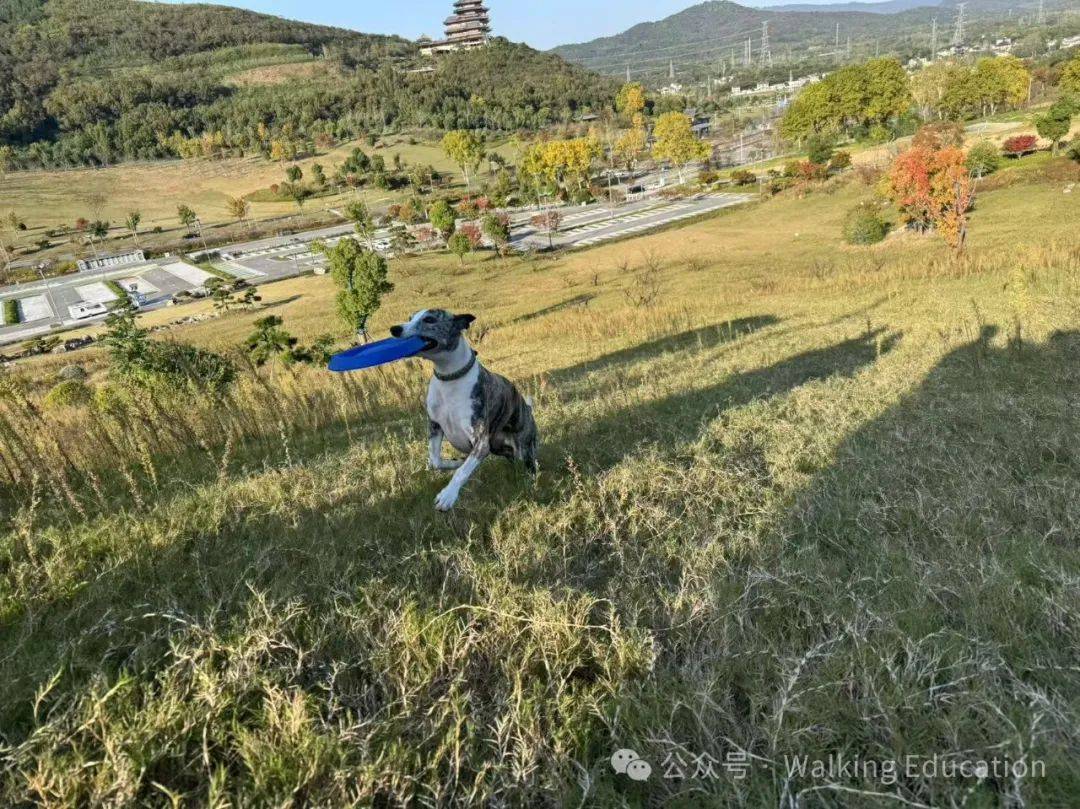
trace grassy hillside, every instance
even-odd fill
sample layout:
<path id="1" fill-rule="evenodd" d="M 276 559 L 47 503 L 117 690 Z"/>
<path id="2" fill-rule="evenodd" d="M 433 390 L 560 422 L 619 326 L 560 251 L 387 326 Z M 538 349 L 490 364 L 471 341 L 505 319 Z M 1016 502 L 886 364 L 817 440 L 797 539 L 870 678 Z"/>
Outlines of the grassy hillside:
<path id="1" fill-rule="evenodd" d="M 458 262 L 434 256 L 394 264 L 395 291 L 378 317 L 379 332 L 421 305 L 441 305 L 478 314 L 481 357 L 537 397 L 545 469 L 535 484 L 498 462 L 484 466 L 451 517 L 431 508 L 443 479 L 425 468 L 424 370 L 409 364 L 350 378 L 279 366 L 245 378 L 225 400 L 189 401 L 99 393 L 99 408 L 36 409 L 58 357 L 31 366 L 24 386 L 5 380 L 0 425 L 5 474 L 0 562 L 0 746 L 5 744 L 0 799 L 12 805 L 459 805 L 560 806 L 729 805 L 875 806 L 889 804 L 1067 806 L 1080 788 L 1077 774 L 1080 487 L 1080 255 L 1070 234 L 1080 227 L 1080 211 L 1063 192 L 1070 167 L 1043 159 L 1023 163 L 989 183 L 972 222 L 970 256 L 955 262 L 934 239 L 898 236 L 875 248 L 845 248 L 838 239 L 844 212 L 870 192 L 856 183 L 836 183 L 805 198 L 783 196 L 680 229 L 552 260 Z M 909 756 L 1044 761 L 1045 777 L 789 778 L 785 756 L 841 753 L 881 762 Z M 330 281 L 305 279 L 267 289 L 270 310 L 306 340 L 330 328 Z M 221 348 L 242 342 L 256 314 L 241 314 L 172 332 L 168 337 Z M 694 756 L 751 755 L 747 777 L 691 778 Z M 608 758 L 619 748 L 633 748 L 654 767 L 647 784 L 613 774 Z M 654 306 L 633 306 L 635 287 L 659 282 Z M 686 780 L 661 777 L 682 759 Z M 80 357 L 103 388 L 94 354 Z"/>

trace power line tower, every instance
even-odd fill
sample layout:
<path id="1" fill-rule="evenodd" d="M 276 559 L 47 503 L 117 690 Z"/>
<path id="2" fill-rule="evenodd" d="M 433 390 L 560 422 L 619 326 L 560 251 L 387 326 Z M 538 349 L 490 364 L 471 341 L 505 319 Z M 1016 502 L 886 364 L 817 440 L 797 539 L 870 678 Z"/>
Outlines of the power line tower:
<path id="1" fill-rule="evenodd" d="M 759 62 L 762 67 L 772 67 L 773 63 L 770 44 L 769 31 L 769 24 L 767 20 L 763 24 L 761 50 L 759 56 Z"/>
<path id="2" fill-rule="evenodd" d="M 931 46 L 930 50 L 931 52 L 931 61 L 936 61 L 938 50 L 938 21 L 935 16 L 932 21 Z"/>
<path id="3" fill-rule="evenodd" d="M 952 41 L 952 45 L 958 47 L 963 44 L 965 31 L 965 24 L 966 2 L 961 2 L 957 4 L 957 14 L 955 28 Z"/>
<path id="4" fill-rule="evenodd" d="M 1041 25 L 1046 23 L 1045 6 L 1045 0 L 1039 0 L 1039 4 L 1037 16 L 1037 23 Z"/>
<path id="5" fill-rule="evenodd" d="M 749 67 L 752 63 L 752 38 L 748 38 L 745 45 L 744 64 Z"/>

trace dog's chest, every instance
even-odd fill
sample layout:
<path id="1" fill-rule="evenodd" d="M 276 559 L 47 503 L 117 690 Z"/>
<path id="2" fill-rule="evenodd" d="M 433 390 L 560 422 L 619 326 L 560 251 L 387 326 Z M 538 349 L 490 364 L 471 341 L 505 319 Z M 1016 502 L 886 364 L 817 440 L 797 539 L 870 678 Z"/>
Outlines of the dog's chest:
<path id="1" fill-rule="evenodd" d="M 437 379 L 433 380 L 429 388 L 427 403 L 428 414 L 431 421 L 439 425 L 450 444 L 459 452 L 467 454 L 472 450 L 477 403 L 474 394 L 477 386 L 478 368 L 464 378 L 451 382 L 443 382 Z"/>

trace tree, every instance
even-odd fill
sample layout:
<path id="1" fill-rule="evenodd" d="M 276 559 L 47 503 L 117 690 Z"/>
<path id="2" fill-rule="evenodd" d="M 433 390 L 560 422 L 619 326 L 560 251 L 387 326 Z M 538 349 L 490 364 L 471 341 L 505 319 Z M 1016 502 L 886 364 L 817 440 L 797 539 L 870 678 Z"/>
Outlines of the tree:
<path id="1" fill-rule="evenodd" d="M 613 151 L 623 165 L 629 170 L 633 169 L 640 155 L 645 151 L 647 144 L 647 133 L 644 118 L 640 113 L 634 116 L 631 128 L 624 133 L 615 143 Z"/>
<path id="2" fill-rule="evenodd" d="M 178 218 L 182 225 L 190 232 L 198 217 L 194 210 L 186 205 L 182 204 L 177 208 Z"/>
<path id="3" fill-rule="evenodd" d="M 811 163 L 819 165 L 827 165 L 830 161 L 833 155 L 834 149 L 834 142 L 832 138 L 821 136 L 813 136 L 808 142 L 808 159 Z"/>
<path id="4" fill-rule="evenodd" d="M 696 138 L 693 132 L 691 119 L 685 114 L 678 112 L 670 112 L 660 117 L 657 121 L 654 132 L 656 141 L 653 151 L 654 157 L 659 160 L 669 159 L 678 170 L 681 183 L 685 182 L 684 171 L 686 165 L 692 162 L 706 159 L 710 153 L 708 145 Z"/>
<path id="5" fill-rule="evenodd" d="M 96 242 L 101 242 L 106 238 L 110 229 L 110 222 L 102 220 L 96 220 L 88 224 L 87 232 L 90 238 L 92 248 L 96 251 Z"/>
<path id="6" fill-rule="evenodd" d="M 312 180 L 315 186 L 320 189 L 326 187 L 327 179 L 324 167 L 318 163 L 314 163 L 311 167 Z"/>
<path id="7" fill-rule="evenodd" d="M 914 147 L 896 157 L 887 179 L 887 192 L 900 210 L 903 220 L 910 226 L 924 231 L 934 227 L 948 244 L 958 252 L 962 251 L 966 243 L 968 224 L 968 214 L 974 203 L 974 186 L 962 150 L 952 147 L 937 149 Z"/>
<path id="8" fill-rule="evenodd" d="M 484 143 L 470 130 L 454 130 L 446 133 L 442 140 L 442 148 L 449 158 L 462 169 L 467 188 L 471 189 L 471 178 L 470 171 L 478 165 L 484 153 Z"/>
<path id="9" fill-rule="evenodd" d="M 354 238 L 344 238 L 332 247 L 321 247 L 326 256 L 331 277 L 339 289 L 336 299 L 339 315 L 363 340 L 367 342 L 367 324 L 371 316 L 378 310 L 383 296 L 394 290 L 394 286 L 388 279 L 388 268 L 385 259 L 373 251 L 364 249 Z"/>
<path id="10" fill-rule="evenodd" d="M 1060 101 L 1050 107 L 1047 113 L 1036 117 L 1034 122 L 1039 135 L 1050 142 L 1052 154 L 1056 156 L 1060 142 L 1070 131 L 1072 119 L 1072 105 L 1066 102 Z"/>
<path id="11" fill-rule="evenodd" d="M 646 104 L 645 88 L 639 83 L 627 83 L 622 86 L 616 97 L 616 111 L 632 120 L 636 115 L 644 112 Z"/>
<path id="12" fill-rule="evenodd" d="M 390 245 L 395 254 L 399 256 L 409 252 L 415 248 L 417 241 L 405 224 L 399 223 L 394 225 L 391 229 Z"/>
<path id="13" fill-rule="evenodd" d="M 553 236 L 558 233 L 562 220 L 561 214 L 555 210 L 549 210 L 533 217 L 531 223 L 536 229 L 546 232 L 549 240 L 549 249 L 553 249 Z"/>
<path id="14" fill-rule="evenodd" d="M 250 206 L 247 200 L 241 197 L 231 197 L 226 200 L 226 206 L 229 214 L 239 222 L 242 223 L 246 220 L 250 210 Z"/>
<path id="15" fill-rule="evenodd" d="M 245 342 L 249 355 L 256 366 L 261 367 L 270 361 L 275 359 L 285 362 L 290 362 L 293 356 L 293 350 L 299 341 L 283 328 L 284 321 L 278 316 L 271 315 L 257 320 L 254 324 L 255 329 Z"/>
<path id="16" fill-rule="evenodd" d="M 986 57 L 979 60 L 976 64 L 973 75 L 974 90 L 983 114 L 995 114 L 999 107 L 1016 107 L 1024 103 L 1028 98 L 1032 76 L 1022 61 L 1012 55 L 1000 57 Z"/>
<path id="17" fill-rule="evenodd" d="M 292 199 L 297 206 L 299 211 L 302 212 L 305 203 L 312 195 L 312 191 L 306 186 L 300 183 L 286 183 L 281 188 L 281 193 L 288 198 Z"/>
<path id="18" fill-rule="evenodd" d="M 141 213 L 136 210 L 128 213 L 128 215 L 125 221 L 125 226 L 131 234 L 136 247 L 139 247 L 138 230 L 141 220 Z"/>
<path id="19" fill-rule="evenodd" d="M 1080 136 L 1077 136 L 1068 147 L 1066 153 L 1068 157 L 1080 167 Z"/>
<path id="20" fill-rule="evenodd" d="M 432 225 L 440 234 L 444 240 L 448 240 L 454 232 L 456 228 L 457 215 L 455 209 L 444 200 L 437 200 L 430 208 L 428 213 L 429 219 Z"/>
<path id="21" fill-rule="evenodd" d="M 969 150 L 966 160 L 966 165 L 970 173 L 977 179 L 993 174 L 1000 166 L 1000 154 L 998 149 L 992 142 L 984 140 L 976 144 Z"/>
<path id="22" fill-rule="evenodd" d="M 496 213 L 489 213 L 482 219 L 481 226 L 482 232 L 494 245 L 500 255 L 504 255 L 509 245 L 511 234 L 509 217 L 505 215 Z"/>
<path id="23" fill-rule="evenodd" d="M 354 230 L 367 247 L 371 251 L 375 232 L 375 222 L 364 202 L 357 201 L 349 204 L 345 209 L 346 218 L 354 223 Z"/>
<path id="24" fill-rule="evenodd" d="M 448 249 L 459 258 L 462 266 L 464 266 L 464 259 L 473 249 L 472 239 L 464 232 L 458 231 L 451 236 L 447 243 Z"/>
<path id="25" fill-rule="evenodd" d="M 289 183 L 299 183 L 303 178 L 303 172 L 300 166 L 290 166 L 286 171 L 286 176 Z"/>
<path id="26" fill-rule="evenodd" d="M 1060 89 L 1063 95 L 1073 97 L 1080 102 L 1080 52 L 1065 65 L 1062 73 L 1059 84 Z"/>

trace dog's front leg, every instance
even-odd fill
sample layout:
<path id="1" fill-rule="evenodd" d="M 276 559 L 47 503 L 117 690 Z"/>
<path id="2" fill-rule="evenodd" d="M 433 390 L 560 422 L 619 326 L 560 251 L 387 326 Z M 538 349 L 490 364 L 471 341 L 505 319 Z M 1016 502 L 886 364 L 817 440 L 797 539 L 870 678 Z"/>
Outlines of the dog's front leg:
<path id="1" fill-rule="evenodd" d="M 443 512 L 449 511 L 454 508 L 464 486 L 469 480 L 479 466 L 490 454 L 490 444 L 488 436 L 485 434 L 475 442 L 472 451 L 454 475 L 450 482 L 436 498 L 436 509 Z"/>
<path id="2" fill-rule="evenodd" d="M 430 468 L 434 471 L 454 471 L 460 468 L 464 463 L 460 461 L 445 461 L 442 456 L 442 451 L 444 440 L 444 434 L 442 428 L 436 423 L 432 421 L 430 425 L 429 456 L 429 462 Z"/>

